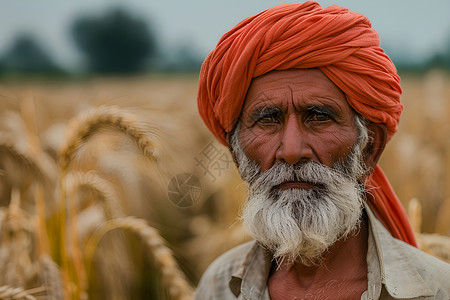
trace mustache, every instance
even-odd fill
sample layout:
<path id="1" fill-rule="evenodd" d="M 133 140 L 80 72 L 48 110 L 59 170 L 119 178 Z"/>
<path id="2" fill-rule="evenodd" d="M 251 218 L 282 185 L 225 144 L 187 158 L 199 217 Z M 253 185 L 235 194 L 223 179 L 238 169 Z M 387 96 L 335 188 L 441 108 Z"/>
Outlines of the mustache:
<path id="1" fill-rule="evenodd" d="M 279 163 L 273 166 L 269 169 L 261 173 L 259 172 L 254 172 L 252 177 L 246 178 L 252 190 L 268 189 L 274 189 L 279 185 L 288 182 L 298 181 L 310 183 L 316 188 L 327 188 L 336 187 L 340 185 L 343 179 L 348 179 L 348 175 L 347 172 L 343 172 L 338 165 L 332 168 L 320 163 L 311 161 L 309 162 L 299 163 L 294 165 L 286 163 Z"/>

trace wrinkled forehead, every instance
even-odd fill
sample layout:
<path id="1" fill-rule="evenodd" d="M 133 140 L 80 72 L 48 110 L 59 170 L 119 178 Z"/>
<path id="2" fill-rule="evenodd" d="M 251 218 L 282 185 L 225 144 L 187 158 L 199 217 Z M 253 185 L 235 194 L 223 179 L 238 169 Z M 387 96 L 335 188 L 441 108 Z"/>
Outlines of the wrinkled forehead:
<path id="1" fill-rule="evenodd" d="M 271 71 L 252 80 L 248 90 L 247 95 L 262 91 L 269 91 L 278 87 L 288 84 L 300 91 L 306 89 L 310 86 L 334 89 L 337 93 L 342 93 L 342 91 L 320 70 L 316 68 L 310 69 L 299 69 L 277 70 Z"/>
<path id="2" fill-rule="evenodd" d="M 242 110 L 243 113 L 247 112 L 257 106 L 276 106 L 282 109 L 287 109 L 287 105 L 294 104 L 298 109 L 303 106 L 318 105 L 343 107 L 339 109 L 352 110 L 348 103 L 344 93 L 319 69 L 290 69 L 281 71 L 272 71 L 261 76 L 253 79 L 247 92 Z"/>

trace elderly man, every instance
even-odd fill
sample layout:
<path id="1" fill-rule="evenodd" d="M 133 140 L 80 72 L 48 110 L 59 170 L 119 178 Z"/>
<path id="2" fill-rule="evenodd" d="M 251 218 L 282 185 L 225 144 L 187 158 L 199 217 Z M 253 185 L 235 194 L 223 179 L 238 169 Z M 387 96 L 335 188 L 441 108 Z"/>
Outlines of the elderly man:
<path id="1" fill-rule="evenodd" d="M 203 275 L 196 293 L 196 299 L 450 299 L 450 265 L 416 249 L 414 236 L 403 209 L 377 162 L 387 142 L 396 131 L 402 109 L 400 81 L 393 64 L 380 48 L 377 34 L 366 17 L 337 6 L 322 8 L 315 2 L 281 5 L 244 20 L 225 34 L 203 64 L 200 77 L 198 100 L 199 111 L 207 126 L 222 143 L 229 146 L 242 177 L 248 184 L 248 196 L 241 218 L 255 240 L 231 250 L 216 260 Z"/>

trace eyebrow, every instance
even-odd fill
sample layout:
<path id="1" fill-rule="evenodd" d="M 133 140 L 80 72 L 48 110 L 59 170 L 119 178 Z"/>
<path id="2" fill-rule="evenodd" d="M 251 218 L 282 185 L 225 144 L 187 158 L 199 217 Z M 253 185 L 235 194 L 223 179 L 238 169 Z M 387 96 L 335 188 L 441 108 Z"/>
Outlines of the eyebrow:
<path id="1" fill-rule="evenodd" d="M 313 105 L 307 107 L 307 111 L 310 112 L 316 113 L 325 114 L 329 115 L 335 118 L 340 118 L 340 115 L 333 109 L 328 106 L 324 105 Z"/>
<path id="2" fill-rule="evenodd" d="M 249 116 L 252 122 L 258 120 L 260 117 L 270 115 L 279 114 L 281 111 L 281 109 L 277 107 L 269 106 L 261 106 L 263 107 L 259 107 L 253 110 Z"/>

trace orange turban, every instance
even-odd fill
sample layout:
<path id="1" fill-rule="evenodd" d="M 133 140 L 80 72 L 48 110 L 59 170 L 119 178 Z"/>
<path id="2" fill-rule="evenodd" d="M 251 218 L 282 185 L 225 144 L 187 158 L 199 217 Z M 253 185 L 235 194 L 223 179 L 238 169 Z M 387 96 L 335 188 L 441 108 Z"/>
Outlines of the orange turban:
<path id="1" fill-rule="evenodd" d="M 317 2 L 309 1 L 302 4 L 286 4 L 277 6 L 243 20 L 221 38 L 216 47 L 207 57 L 201 69 L 198 94 L 198 106 L 200 114 L 208 127 L 221 143 L 227 144 L 226 134 L 232 130 L 241 113 L 246 94 L 252 79 L 274 70 L 318 68 L 345 93 L 348 103 L 356 111 L 370 121 L 386 124 L 389 140 L 396 131 L 403 106 L 400 102 L 400 80 L 395 67 L 388 57 L 379 46 L 379 38 L 368 19 L 362 15 L 334 5 L 323 9 Z M 369 197 L 369 203 L 379 218 L 394 236 L 415 245 L 415 239 L 404 210 L 379 166 L 378 165 L 367 183 L 374 197 Z"/>

